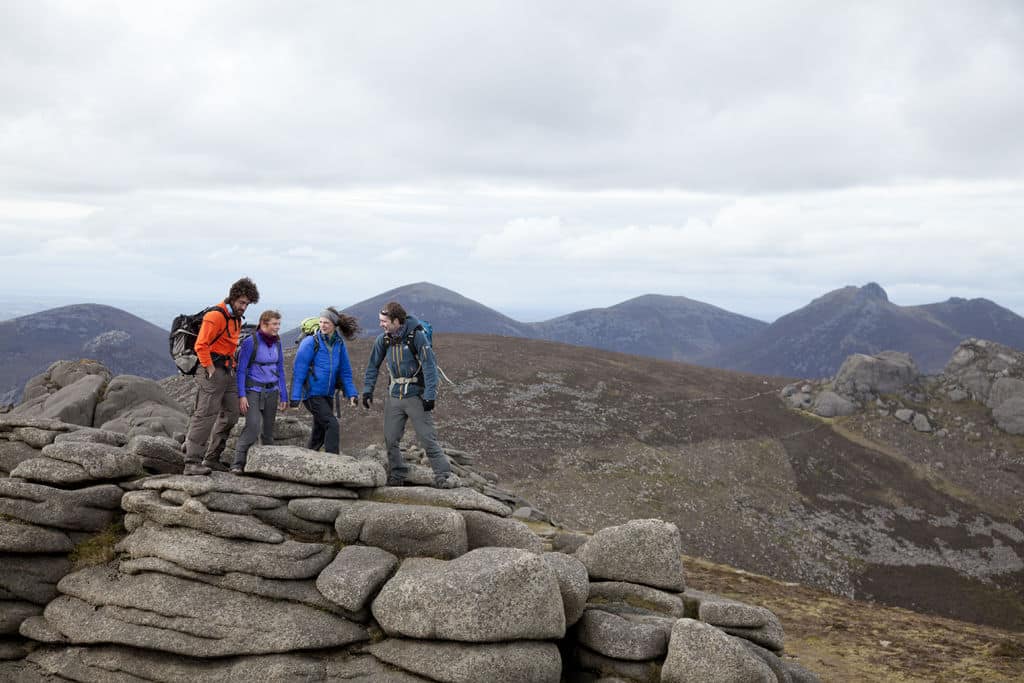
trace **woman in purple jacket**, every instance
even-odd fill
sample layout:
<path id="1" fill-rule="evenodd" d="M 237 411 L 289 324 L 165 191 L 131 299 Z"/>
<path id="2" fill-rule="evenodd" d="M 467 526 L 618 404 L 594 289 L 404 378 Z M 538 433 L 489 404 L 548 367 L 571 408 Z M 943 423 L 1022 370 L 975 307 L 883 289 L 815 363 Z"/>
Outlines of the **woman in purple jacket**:
<path id="1" fill-rule="evenodd" d="M 280 312 L 267 310 L 261 314 L 256 332 L 243 340 L 239 346 L 238 353 L 237 382 L 240 414 L 245 417 L 245 426 L 238 440 L 235 457 L 230 471 L 235 474 L 243 474 L 249 448 L 255 443 L 262 429 L 262 445 L 273 445 L 273 431 L 277 409 L 287 409 L 283 351 L 279 336 L 281 321 Z"/>

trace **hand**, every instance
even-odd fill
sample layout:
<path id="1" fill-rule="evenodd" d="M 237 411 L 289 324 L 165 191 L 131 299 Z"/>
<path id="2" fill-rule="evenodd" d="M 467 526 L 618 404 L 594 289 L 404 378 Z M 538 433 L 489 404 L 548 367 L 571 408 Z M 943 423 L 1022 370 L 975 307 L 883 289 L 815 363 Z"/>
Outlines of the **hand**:
<path id="1" fill-rule="evenodd" d="M 358 407 L 359 403 L 359 399 L 357 396 L 353 396 L 348 399 L 350 406 L 354 407 Z"/>
<path id="2" fill-rule="evenodd" d="M 215 373 L 215 366 L 211 364 L 210 366 L 205 367 L 206 372 L 208 378 L 212 378 Z"/>
<path id="3" fill-rule="evenodd" d="M 423 407 L 425 412 L 429 412 L 433 410 L 435 406 L 435 400 L 430 400 L 422 399 Z"/>
<path id="4" fill-rule="evenodd" d="M 242 416 L 246 415 L 249 408 L 249 403 L 247 397 L 244 396 L 239 398 L 239 411 Z"/>
<path id="5" fill-rule="evenodd" d="M 287 401 L 280 401 L 278 406 L 279 410 L 287 410 L 287 409 L 289 405 Z"/>
<path id="6" fill-rule="evenodd" d="M 362 396 L 362 403 L 363 407 L 369 410 L 373 402 L 373 395 L 369 393 L 364 393 Z"/>
<path id="7" fill-rule="evenodd" d="M 297 400 L 291 400 L 289 403 L 289 407 L 292 408 L 297 408 L 301 402 Z"/>

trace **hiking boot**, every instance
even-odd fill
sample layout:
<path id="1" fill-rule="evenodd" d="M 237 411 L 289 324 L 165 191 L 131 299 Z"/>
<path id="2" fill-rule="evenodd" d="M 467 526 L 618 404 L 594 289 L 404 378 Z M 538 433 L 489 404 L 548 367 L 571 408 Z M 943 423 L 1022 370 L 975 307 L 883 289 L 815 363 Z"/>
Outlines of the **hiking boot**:
<path id="1" fill-rule="evenodd" d="M 448 475 L 445 477 L 441 477 L 435 478 L 434 487 L 440 489 L 451 489 L 458 488 L 460 485 L 457 479 L 454 475 Z"/>
<path id="2" fill-rule="evenodd" d="M 244 467 L 236 464 L 231 466 L 230 473 L 236 475 L 240 475 L 244 474 Z"/>
<path id="3" fill-rule="evenodd" d="M 226 472 L 230 469 L 218 459 L 207 459 L 203 461 L 203 465 L 211 470 L 221 472 Z"/>
<path id="4" fill-rule="evenodd" d="M 405 481 L 405 477 L 398 477 L 394 475 L 389 474 L 385 485 L 391 487 L 399 487 L 404 486 Z"/>
<path id="5" fill-rule="evenodd" d="M 184 468 L 183 474 L 187 476 L 201 476 L 210 474 L 211 470 L 210 468 L 198 463 L 187 463 Z"/>

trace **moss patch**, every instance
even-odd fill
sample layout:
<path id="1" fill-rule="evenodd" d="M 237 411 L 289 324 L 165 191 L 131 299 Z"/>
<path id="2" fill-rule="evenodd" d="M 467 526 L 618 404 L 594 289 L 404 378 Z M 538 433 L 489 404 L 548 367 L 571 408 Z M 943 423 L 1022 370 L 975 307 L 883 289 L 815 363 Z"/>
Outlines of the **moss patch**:
<path id="1" fill-rule="evenodd" d="M 108 563 L 116 557 L 114 547 L 117 543 L 127 536 L 127 532 L 121 520 L 110 525 L 99 533 L 80 542 L 69 555 L 73 572 L 86 567 Z"/>

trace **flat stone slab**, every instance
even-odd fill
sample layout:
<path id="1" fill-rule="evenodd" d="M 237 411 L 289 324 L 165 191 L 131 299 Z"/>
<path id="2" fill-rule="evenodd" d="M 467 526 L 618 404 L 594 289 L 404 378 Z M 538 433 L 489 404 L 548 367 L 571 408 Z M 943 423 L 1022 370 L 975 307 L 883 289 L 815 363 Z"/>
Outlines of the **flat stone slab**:
<path id="1" fill-rule="evenodd" d="M 166 560 L 186 569 L 211 574 L 222 574 L 237 572 L 275 579 L 306 579 L 314 577 L 331 562 L 334 556 L 334 546 L 321 543 L 301 543 L 289 540 L 274 544 L 222 538 L 184 527 L 166 527 L 147 522 L 134 530 L 114 548 L 118 551 L 128 553 L 130 559 L 155 557 Z"/>
<path id="2" fill-rule="evenodd" d="M 26 523 L 20 521 L 0 519 L 0 552 L 37 554 L 38 553 L 68 553 L 76 546 L 67 533 L 59 530 Z"/>
<path id="3" fill-rule="evenodd" d="M 259 519 L 275 527 L 291 533 L 322 537 L 322 540 L 329 540 L 333 533 L 332 525 L 313 522 L 302 519 L 290 513 L 285 505 L 270 509 L 254 510 L 253 515 Z"/>
<path id="4" fill-rule="evenodd" d="M 391 576 L 399 564 L 398 558 L 385 550 L 369 546 L 357 546 L 353 545 L 342 548 L 330 565 L 321 572 L 316 581 L 316 587 L 324 597 L 348 611 L 356 612 L 366 608 L 370 599 Z"/>
<path id="5" fill-rule="evenodd" d="M 63 644 L 68 642 L 66 637 L 52 627 L 41 613 L 39 615 L 30 617 L 22 622 L 19 632 L 22 636 L 41 643 L 59 643 Z"/>
<path id="6" fill-rule="evenodd" d="M 726 633 L 751 642 L 775 652 L 782 652 L 784 648 L 784 633 L 781 623 L 775 619 L 764 626 L 747 628 L 741 627 L 718 627 Z"/>
<path id="7" fill-rule="evenodd" d="M 683 600 L 679 595 L 638 584 L 610 581 L 608 582 L 591 582 L 589 592 L 588 603 L 600 608 L 604 605 L 612 605 L 619 603 L 679 618 L 683 617 L 685 613 L 685 605 Z"/>
<path id="8" fill-rule="evenodd" d="M 67 441 L 46 446 L 41 450 L 41 457 L 25 461 L 12 470 L 11 476 L 39 482 L 59 484 L 74 484 L 139 477 L 142 473 L 142 462 L 138 456 L 119 447 L 102 443 L 74 442 Z"/>
<path id="9" fill-rule="evenodd" d="M 600 676 L 600 680 L 615 681 L 619 680 L 632 681 L 647 681 L 654 683 L 661 681 L 662 660 L 651 660 L 644 662 L 621 660 L 607 657 L 583 646 L 577 646 L 574 651 L 576 663 L 581 670 L 592 672 Z"/>
<path id="10" fill-rule="evenodd" d="M 128 442 L 128 438 L 126 434 L 112 431 L 89 427 L 82 427 L 75 431 L 62 433 L 58 434 L 54 439 L 54 443 L 76 442 L 99 443 L 120 447 L 125 446 Z"/>
<path id="11" fill-rule="evenodd" d="M 32 427 L 19 427 L 12 430 L 12 438 L 19 440 L 34 448 L 40 449 L 47 445 L 52 444 L 57 436 L 60 432 L 57 431 Z"/>
<path id="12" fill-rule="evenodd" d="M 15 469 L 21 462 L 34 458 L 40 457 L 41 451 L 28 445 L 20 441 L 12 441 L 2 440 L 0 443 L 0 472 L 4 472 L 8 473 Z"/>
<path id="13" fill-rule="evenodd" d="M 587 609 L 578 623 L 578 641 L 592 650 L 609 657 L 626 660 L 643 661 L 659 658 L 666 654 L 670 631 L 653 624 L 630 620 L 612 613 L 596 609 Z"/>
<path id="14" fill-rule="evenodd" d="M 450 561 L 417 558 L 403 562 L 397 573 L 384 586 L 372 604 L 372 613 L 382 629 L 390 636 L 469 642 L 489 642 L 513 640 L 540 640 L 562 638 L 565 632 L 565 621 L 557 578 L 551 568 L 537 555 L 520 549 L 500 548 L 480 548 Z"/>
<path id="15" fill-rule="evenodd" d="M 459 513 L 450 509 L 425 506 L 379 503 L 367 501 L 352 501 L 343 507 L 335 521 L 335 530 L 341 543 L 359 543 L 380 548 L 401 557 L 432 557 L 442 559 L 450 559 L 466 553 L 467 543 L 465 521 Z"/>
<path id="16" fill-rule="evenodd" d="M 513 511 L 508 506 L 471 488 L 463 487 L 452 489 L 439 489 L 423 486 L 405 486 L 401 487 L 383 487 L 360 492 L 360 498 L 367 500 L 379 502 L 437 506 L 462 510 L 477 510 L 501 517 L 509 517 Z"/>
<path id="17" fill-rule="evenodd" d="M 701 621 L 720 627 L 742 627 L 757 628 L 777 620 L 774 614 L 766 608 L 752 605 L 710 594 L 704 593 L 699 600 L 698 617 Z"/>
<path id="18" fill-rule="evenodd" d="M 250 449 L 245 469 L 246 473 L 262 475 L 274 479 L 316 485 L 337 485 L 364 488 L 382 486 L 386 480 L 386 471 L 380 463 L 372 460 L 358 459 L 342 454 L 326 454 L 295 446 L 255 446 Z"/>
<path id="19" fill-rule="evenodd" d="M 282 499 L 266 496 L 251 494 L 241 494 L 225 493 L 214 491 L 195 498 L 210 510 L 235 514 L 248 515 L 260 510 L 268 510 L 281 507 L 286 504 Z M 181 492 L 166 490 L 162 493 L 178 493 L 188 495 Z"/>
<path id="20" fill-rule="evenodd" d="M 460 511 L 466 523 L 468 545 L 470 549 L 482 547 L 510 547 L 519 548 L 536 552 L 543 552 L 545 548 L 544 542 L 540 537 L 533 533 L 527 525 L 518 520 L 501 517 L 485 512 L 469 510 Z"/>
<path id="21" fill-rule="evenodd" d="M 11 479 L 0 479 L 0 514 L 5 514 L 35 524 L 79 531 L 98 531 L 109 525 L 115 517 L 123 491 L 117 485 L 107 484 L 72 490 L 68 490 Z"/>
<path id="22" fill-rule="evenodd" d="M 576 556 L 586 565 L 591 578 L 636 583 L 673 591 L 683 591 L 685 586 L 681 556 L 681 538 L 678 528 L 673 524 L 656 519 L 642 519 L 599 530 L 577 550 Z"/>
<path id="23" fill-rule="evenodd" d="M 318 498 L 313 497 L 309 498 L 296 498 L 288 502 L 288 511 L 299 518 L 315 522 L 334 524 L 343 509 L 350 509 L 353 503 L 342 499 Z"/>
<path id="24" fill-rule="evenodd" d="M 196 657 L 215 657 L 337 647 L 368 639 L 368 634 L 363 627 L 327 612 L 300 604 L 264 598 L 159 573 L 132 575 L 113 573 L 108 565 L 85 569 L 65 577 L 58 586 L 63 595 L 50 603 L 44 613 L 47 622 L 74 644 L 114 643 Z"/>
<path id="25" fill-rule="evenodd" d="M 777 679 L 768 666 L 734 639 L 712 626 L 699 621 L 684 618 L 679 620 L 673 628 L 667 655 L 662 670 L 661 680 L 665 683 L 684 683 L 692 681 L 706 681 L 710 683 L 733 683 L 737 681 L 776 681 Z"/>
<path id="26" fill-rule="evenodd" d="M 119 567 L 121 572 L 127 574 L 137 574 L 145 572 L 157 572 L 204 583 L 218 587 L 278 600 L 286 600 L 299 603 L 338 614 L 352 621 L 364 622 L 368 620 L 369 614 L 368 609 L 346 611 L 322 595 L 313 580 L 293 580 L 271 579 L 239 572 L 231 572 L 221 575 L 192 571 L 165 560 L 153 557 L 140 558 L 142 559 L 121 561 Z"/>
<path id="27" fill-rule="evenodd" d="M 522 641 L 503 643 L 471 644 L 446 642 L 429 642 L 401 639 L 387 639 L 367 647 L 368 651 L 380 660 L 404 670 L 446 682 L 456 683 L 558 683 L 561 679 L 562 664 L 557 645 L 553 643 Z"/>
<path id="28" fill-rule="evenodd" d="M 159 475 L 140 480 L 140 488 L 160 490 L 171 489 L 182 491 L 194 497 L 213 492 L 263 496 L 286 499 L 297 498 L 354 499 L 359 496 L 353 491 L 338 487 L 318 486 L 298 483 L 263 479 L 220 472 L 214 472 L 206 476 Z"/>
<path id="29" fill-rule="evenodd" d="M 56 583 L 71 570 L 71 562 L 63 555 L 36 555 L 0 553 L 0 597 L 21 600 L 44 605 L 57 595 Z"/>
<path id="30" fill-rule="evenodd" d="M 127 492 L 122 499 L 122 506 L 125 511 L 141 515 L 147 520 L 163 526 L 175 526 L 192 528 L 214 536 L 255 541 L 263 543 L 282 543 L 286 537 L 277 529 L 253 517 L 228 513 L 210 511 L 202 503 L 195 499 L 190 499 L 180 506 L 168 503 L 162 499 L 159 492 L 150 490 Z"/>
<path id="31" fill-rule="evenodd" d="M 244 656 L 221 659 L 190 659 L 167 653 L 115 645 L 48 647 L 37 649 L 28 656 L 26 663 L 47 680 L 56 675 L 69 680 L 103 682 L 116 680 L 122 682 L 153 681 L 157 683 L 181 683 L 195 681 L 215 681 L 219 683 L 249 683 L 265 681 L 301 681 L 309 683 L 340 681 L 351 683 L 423 683 L 429 680 L 396 670 L 383 664 L 371 655 L 354 655 L 346 652 L 336 653 L 309 652 Z M 115 673 L 121 677 L 114 680 Z"/>
<path id="32" fill-rule="evenodd" d="M 52 431 L 71 431 L 80 429 L 80 426 L 66 423 L 56 419 L 28 417 L 13 414 L 0 415 L 0 431 L 12 431 L 18 428 L 33 428 Z"/>
<path id="33" fill-rule="evenodd" d="M 15 635 L 19 633 L 19 628 L 22 622 L 30 617 L 39 615 L 44 610 L 42 606 L 25 601 L 15 600 L 0 600 L 0 635 Z"/>
<path id="34" fill-rule="evenodd" d="M 127 445 L 127 450 L 139 456 L 145 469 L 152 471 L 173 474 L 181 474 L 184 464 L 184 455 L 181 450 L 181 444 L 169 437 L 145 435 L 134 435 Z"/>

